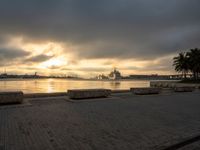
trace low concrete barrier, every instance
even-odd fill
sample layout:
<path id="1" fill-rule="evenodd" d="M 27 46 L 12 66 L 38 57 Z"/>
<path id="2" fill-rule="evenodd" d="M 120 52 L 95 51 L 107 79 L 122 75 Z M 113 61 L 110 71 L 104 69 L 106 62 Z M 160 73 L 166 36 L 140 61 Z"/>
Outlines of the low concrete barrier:
<path id="1" fill-rule="evenodd" d="M 110 92 L 115 93 L 126 93 L 130 92 L 129 88 L 128 90 L 124 89 L 122 90 L 113 90 Z"/>
<path id="2" fill-rule="evenodd" d="M 183 87 L 175 87 L 174 90 L 176 92 L 193 92 L 195 89 L 195 87 L 190 86 L 187 86 Z"/>
<path id="3" fill-rule="evenodd" d="M 36 98 L 51 97 L 66 96 L 67 96 L 67 92 L 57 92 L 55 93 L 34 93 L 24 94 L 24 98 Z"/>
<path id="4" fill-rule="evenodd" d="M 138 95 L 146 95 L 155 94 L 159 94 L 161 90 L 160 88 L 131 88 L 130 91 L 135 94 Z"/>
<path id="5" fill-rule="evenodd" d="M 23 92 L 19 92 L 21 91 L 17 92 L 0 92 L 0 104 L 11 104 L 14 103 L 12 104 L 17 103 L 22 103 L 23 101 Z"/>
<path id="6" fill-rule="evenodd" d="M 173 88 L 180 83 L 177 83 L 177 81 L 150 81 L 150 87 L 154 87 L 165 88 Z"/>
<path id="7" fill-rule="evenodd" d="M 111 90 L 107 89 L 76 89 L 72 90 L 68 90 L 68 94 L 69 98 L 74 99 L 83 99 L 92 98 L 96 98 L 107 97 L 111 95 Z"/>

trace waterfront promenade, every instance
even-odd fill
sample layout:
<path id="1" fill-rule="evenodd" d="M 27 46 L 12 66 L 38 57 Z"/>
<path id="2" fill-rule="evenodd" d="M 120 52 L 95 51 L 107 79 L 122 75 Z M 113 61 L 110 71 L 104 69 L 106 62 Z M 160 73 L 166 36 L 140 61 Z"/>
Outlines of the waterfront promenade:
<path id="1" fill-rule="evenodd" d="M 137 96 L 130 93 L 114 93 L 111 97 L 102 99 L 92 99 L 81 101 L 72 101 L 66 96 L 61 97 L 45 98 L 25 99 L 25 103 L 20 105 L 6 105 L 0 106 L 0 150 L 153 150 L 176 149 L 185 150 L 200 149 L 200 140 L 197 139 L 200 134 L 200 91 L 196 91 L 191 93 L 163 93 L 159 95 L 141 96 Z"/>

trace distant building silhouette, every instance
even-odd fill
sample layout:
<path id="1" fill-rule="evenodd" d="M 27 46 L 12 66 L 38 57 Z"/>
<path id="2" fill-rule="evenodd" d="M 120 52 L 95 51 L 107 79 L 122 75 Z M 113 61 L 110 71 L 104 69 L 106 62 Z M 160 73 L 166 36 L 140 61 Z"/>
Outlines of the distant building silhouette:
<path id="1" fill-rule="evenodd" d="M 121 77 L 122 77 L 120 72 L 115 68 L 114 69 L 109 75 L 109 79 L 114 79 L 112 80 L 121 79 Z"/>
<path id="2" fill-rule="evenodd" d="M 109 79 L 108 76 L 104 75 L 105 74 L 101 74 L 99 75 L 98 75 L 97 79 L 101 80 L 105 79 Z"/>

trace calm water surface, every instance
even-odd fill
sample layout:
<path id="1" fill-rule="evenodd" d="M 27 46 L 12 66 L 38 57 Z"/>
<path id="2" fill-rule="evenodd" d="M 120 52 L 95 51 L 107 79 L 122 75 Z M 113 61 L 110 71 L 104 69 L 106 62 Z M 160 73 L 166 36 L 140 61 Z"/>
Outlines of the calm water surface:
<path id="1" fill-rule="evenodd" d="M 150 82 L 146 80 L 133 80 L 113 81 L 96 81 L 82 80 L 78 80 L 58 79 L 12 79 L 6 80 L 0 80 L 0 91 L 22 91 L 25 93 L 45 93 L 60 92 L 64 92 L 68 90 L 69 89 L 78 89 L 97 88 L 105 88 L 115 90 L 124 89 L 128 89 L 131 87 L 148 87 Z"/>

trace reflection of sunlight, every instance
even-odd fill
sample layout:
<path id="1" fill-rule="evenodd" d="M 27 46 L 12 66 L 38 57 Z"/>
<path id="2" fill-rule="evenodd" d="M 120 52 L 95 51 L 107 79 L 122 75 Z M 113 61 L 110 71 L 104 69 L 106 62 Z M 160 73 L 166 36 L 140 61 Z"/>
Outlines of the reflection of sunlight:
<path id="1" fill-rule="evenodd" d="M 54 80 L 52 79 L 48 79 L 48 80 L 47 84 L 48 82 L 47 88 L 47 92 L 50 93 L 55 92 L 53 86 L 54 82 L 53 84 Z"/>
<path id="2" fill-rule="evenodd" d="M 50 93 L 54 92 L 53 87 L 50 85 L 48 85 L 48 87 L 47 92 Z"/>

